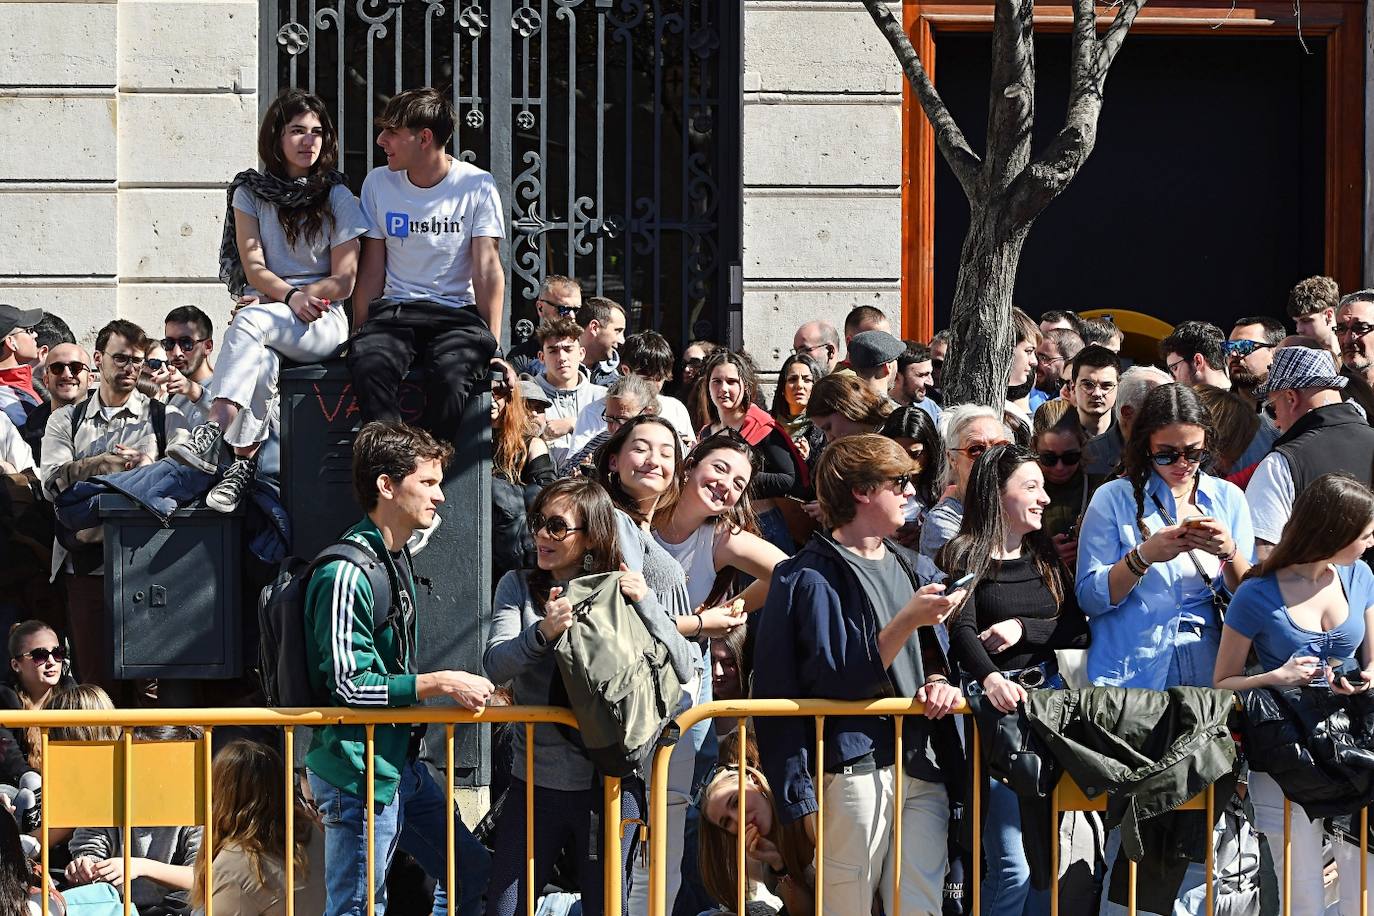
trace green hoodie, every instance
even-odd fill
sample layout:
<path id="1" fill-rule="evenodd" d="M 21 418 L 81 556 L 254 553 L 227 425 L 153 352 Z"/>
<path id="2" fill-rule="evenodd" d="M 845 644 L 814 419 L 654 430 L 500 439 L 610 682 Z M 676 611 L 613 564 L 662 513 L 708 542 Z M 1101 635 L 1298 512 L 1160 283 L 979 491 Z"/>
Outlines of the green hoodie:
<path id="1" fill-rule="evenodd" d="M 305 626 L 311 637 L 307 657 L 312 686 L 328 694 L 338 705 L 366 710 L 418 705 L 417 677 L 413 670 L 413 647 L 415 638 L 414 585 L 408 569 L 398 570 L 376 525 L 366 516 L 343 536 L 369 548 L 389 565 L 393 583 L 401 579 L 411 600 L 404 603 L 405 613 L 373 633 L 373 595 L 366 576 L 358 565 L 338 560 L 321 567 L 313 576 L 306 591 Z M 363 726 L 330 726 L 315 729 L 305 765 L 319 778 L 362 799 L 366 793 L 365 730 Z M 375 800 L 384 806 L 393 800 L 405 762 L 411 728 L 407 725 L 376 725 L 375 730 Z"/>

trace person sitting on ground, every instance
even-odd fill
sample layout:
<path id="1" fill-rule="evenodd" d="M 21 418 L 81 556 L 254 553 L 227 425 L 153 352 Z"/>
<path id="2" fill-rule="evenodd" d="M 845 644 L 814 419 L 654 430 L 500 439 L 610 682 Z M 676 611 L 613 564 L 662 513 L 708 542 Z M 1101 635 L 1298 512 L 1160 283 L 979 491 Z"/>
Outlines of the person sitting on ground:
<path id="1" fill-rule="evenodd" d="M 130 850 L 129 873 L 124 872 L 124 830 L 117 827 L 77 828 L 67 844 L 73 859 L 66 869 L 66 879 L 77 886 L 104 881 L 121 890 L 126 880 L 132 882 L 132 901 L 142 916 L 170 916 L 187 911 L 189 892 L 194 885 L 196 865 L 202 838 L 202 827 L 154 827 L 135 825 L 130 830 Z M 134 742 L 197 741 L 203 737 L 200 728 L 186 726 L 143 726 L 134 729 Z"/>
<path id="2" fill-rule="evenodd" d="M 219 471 L 224 443 L 232 449 L 233 460 L 205 500 L 208 507 L 227 513 L 236 509 L 257 473 L 257 456 L 276 423 L 277 387 L 281 361 L 316 362 L 335 352 L 348 337 L 348 319 L 342 303 L 352 295 L 359 262 L 359 238 L 369 231 L 369 224 L 338 170 L 338 139 L 324 103 L 316 96 L 291 87 L 271 102 L 258 135 L 258 155 L 265 165 L 265 174 L 250 169 L 238 174 L 231 183 L 221 255 L 221 278 L 244 303 L 225 332 L 213 379 L 185 386 L 187 396 L 201 391 L 196 403 L 204 410 L 205 384 L 211 387 L 207 421 L 197 427 L 189 443 L 171 452 L 181 462 L 213 474 Z M 351 378 L 366 420 L 374 381 L 355 370 Z M 200 328 L 195 346 L 203 349 L 212 329 Z M 353 303 L 359 325 L 368 303 Z M 185 335 L 171 333 L 167 335 L 179 344 Z"/>
<path id="3" fill-rule="evenodd" d="M 940 549 L 957 534 L 962 525 L 964 492 L 974 461 L 990 447 L 1011 443 L 1012 434 L 997 410 L 983 405 L 965 404 L 945 413 L 945 491 L 940 501 L 927 512 L 921 531 L 919 549 L 921 555 L 933 560 Z"/>
<path id="4" fill-rule="evenodd" d="M 556 467 L 562 469 L 574 451 L 574 434 L 578 418 L 584 409 L 605 397 L 606 387 L 592 383 L 583 364 L 582 329 L 574 320 L 561 318 L 541 325 L 537 332 L 540 342 L 544 371 L 535 379 L 552 403 L 546 413 L 545 440 Z"/>
<path id="5" fill-rule="evenodd" d="M 311 577 L 305 596 L 306 661 L 312 688 L 332 705 L 367 709 L 409 707 L 442 696 L 469 710 L 482 709 L 495 690 L 482 675 L 452 670 L 418 672 L 416 579 L 406 544 L 414 532 L 432 527 L 444 496 L 440 485 L 453 448 L 425 431 L 397 423 L 370 422 L 358 432 L 353 448 L 353 491 L 366 516 L 341 536 L 381 560 L 394 587 L 384 625 L 373 629 L 374 594 L 368 576 L 353 562 L 337 559 L 318 568 Z M 332 812 L 325 824 L 327 915 L 361 912 L 367 899 L 367 833 L 375 831 L 374 890 L 379 909 L 386 906 L 386 875 L 396 848 L 408 852 L 436 883 L 435 910 L 443 912 L 452 896 L 456 916 L 479 915 L 490 856 L 457 816 L 452 823 L 459 888 L 447 888 L 444 837 L 449 835 L 441 789 L 418 755 L 423 731 L 401 724 L 376 726 L 373 791 L 378 810 L 373 824 L 366 815 L 366 731 L 361 724 L 315 728 L 305 761 L 311 794 L 321 810 Z"/>
<path id="6" fill-rule="evenodd" d="M 778 501 L 791 496 L 802 498 L 807 494 L 810 476 L 805 463 L 788 433 L 768 412 L 753 402 L 758 390 L 756 366 L 747 354 L 722 349 L 713 354 L 704 371 L 709 394 L 712 422 L 700 432 L 699 439 L 729 429 L 739 434 L 759 454 L 760 468 L 753 478 L 750 493 L 763 537 L 785 553 L 790 553 L 795 547 Z"/>
<path id="7" fill-rule="evenodd" d="M 963 693 L 971 698 L 982 694 L 1002 713 L 1012 712 L 1027 699 L 1027 689 L 1060 689 L 1066 685 L 1058 667 L 1055 649 L 1084 649 L 1089 643 L 1088 623 L 1074 596 L 1071 577 L 1042 527 L 1042 514 L 1051 501 L 1036 456 L 1017 445 L 991 447 L 974 463 L 966 493 L 961 532 L 942 549 L 936 564 L 954 580 L 972 574 L 968 600 L 957 610 L 949 626 L 951 659 L 962 674 Z M 981 833 L 989 869 L 982 888 L 982 901 L 989 912 L 1039 911 L 1048 905 L 1049 890 L 1033 890 L 1023 846 L 1018 796 L 1005 784 L 990 778 L 987 817 Z"/>
<path id="8" fill-rule="evenodd" d="M 780 827 L 777 819 L 773 794 L 758 762 L 758 749 L 752 737 L 745 737 L 744 813 L 747 878 L 746 901 L 766 903 L 770 912 L 801 914 L 814 912 L 814 845 L 801 829 Z M 734 912 L 738 902 L 739 739 L 737 730 L 721 736 L 721 762 L 703 781 L 696 804 L 701 812 L 698 855 L 700 873 L 708 893 L 722 909 L 712 911 L 708 916 L 723 916 Z"/>
<path id="9" fill-rule="evenodd" d="M 1374 575 L 1360 558 L 1374 543 L 1374 495 L 1350 474 L 1333 473 L 1320 476 L 1298 495 L 1280 541 L 1264 561 L 1251 568 L 1228 606 L 1212 681 L 1217 688 L 1237 691 L 1263 687 L 1326 687 L 1338 694 L 1363 693 L 1374 683 L 1374 656 L 1366 636 L 1374 627 Z M 1247 788 L 1254 807 L 1256 830 L 1268 836 L 1277 876 L 1290 877 L 1284 862 L 1285 850 L 1292 848 L 1290 900 L 1282 900 L 1286 880 L 1278 881 L 1281 912 L 1326 913 L 1323 818 L 1310 818 L 1300 805 L 1292 805 L 1290 831 L 1283 792 L 1271 775 L 1251 769 Z M 1336 841 L 1340 913 L 1359 913 L 1362 881 L 1359 849 L 1350 843 Z M 1333 676 L 1331 660 L 1358 661 L 1360 679 Z M 1246 674 L 1251 649 L 1256 653 L 1262 673 Z"/>
<path id="10" fill-rule="evenodd" d="M 617 349 L 625 342 L 626 314 L 623 307 L 609 298 L 598 296 L 586 299 L 577 312 L 576 321 L 584 329 L 580 339 L 583 351 L 583 365 L 593 384 L 605 387 L 615 380 L 620 359 Z"/>
<path id="11" fill-rule="evenodd" d="M 619 589 L 627 601 L 638 606 L 650 591 L 643 574 L 629 572 L 621 556 L 615 507 L 600 483 L 584 478 L 558 481 L 542 491 L 529 516 L 538 547 L 537 569 L 507 573 L 499 583 L 493 605 L 493 620 L 483 657 L 483 668 L 496 683 L 509 684 L 516 704 L 546 704 L 559 671 L 551 648 L 574 623 L 574 610 L 565 593 L 571 581 L 583 576 L 620 572 Z M 513 775 L 493 831 L 494 864 L 486 896 L 492 916 L 514 916 L 527 911 L 527 895 L 546 886 L 562 851 L 576 864 L 583 913 L 593 916 L 623 910 L 629 887 L 629 867 L 636 840 L 635 830 L 621 840 L 622 902 L 607 909 L 603 898 L 602 831 L 593 827 L 604 818 L 604 795 L 597 769 L 580 744 L 556 725 L 535 725 L 534 773 L 524 772 L 526 730 L 515 730 L 510 765 Z M 534 803 L 539 817 L 532 884 L 526 881 L 527 779 L 534 779 Z M 643 808 L 639 779 L 629 777 L 622 782 L 620 820 L 637 820 Z M 638 609 L 642 613 L 661 614 L 656 606 Z"/>
<path id="12" fill-rule="evenodd" d="M 1268 453 L 1279 436 L 1278 430 L 1267 416 L 1254 410 L 1250 402 L 1235 390 L 1227 391 L 1208 385 L 1196 385 L 1194 389 L 1208 411 L 1216 434 L 1216 448 L 1210 472 L 1242 487 L 1246 486 L 1259 463 Z"/>
<path id="13" fill-rule="evenodd" d="M 772 406 L 772 415 L 788 432 L 809 468 L 814 469 L 814 464 L 824 443 L 824 433 L 811 422 L 806 409 L 815 386 L 825 375 L 815 360 L 803 353 L 794 353 L 785 359 L 779 371 Z"/>
<path id="14" fill-rule="evenodd" d="M 894 695 L 922 702 L 926 713 L 903 718 L 903 760 L 895 759 L 894 723 L 882 717 L 824 719 L 824 760 L 814 759 L 818 743 L 812 718 L 755 718 L 762 768 L 777 798 L 777 821 L 785 827 L 819 812 L 814 781 L 824 778 L 824 856 L 821 873 L 829 914 L 867 914 L 877 893 L 886 912 L 895 912 L 894 879 L 900 868 L 901 910 L 912 913 L 939 913 L 948 861 L 949 794 L 945 782 L 961 778 L 962 752 L 954 723 L 945 718 L 963 696 L 948 680 L 948 667 L 933 630 L 967 595 L 932 583 L 939 571 L 889 539 L 904 522 L 903 507 L 912 494 L 910 457 L 894 442 L 878 435 L 859 435 L 828 444 L 817 471 L 817 492 L 828 532 L 816 532 L 804 548 L 777 568 L 758 626 L 753 684 L 755 698 L 865 700 Z M 893 844 L 890 824 L 900 816 L 905 837 L 940 838 L 934 841 Z M 897 779 L 902 780 L 902 809 L 895 810 Z"/>
<path id="15" fill-rule="evenodd" d="M 325 846 L 323 829 L 293 797 L 289 816 L 282 776 L 282 760 L 276 749 L 240 738 L 228 744 L 215 755 L 211 775 L 213 810 L 211 837 L 214 847 L 200 859 L 191 898 L 198 910 L 203 911 L 208 901 L 215 912 L 240 916 L 286 916 L 287 868 L 291 869 L 296 913 L 322 913 L 325 905 Z M 293 817 L 292 848 L 287 852 L 285 818 Z M 207 887 L 206 861 L 211 863 L 214 882 Z"/>
<path id="16" fill-rule="evenodd" d="M 642 377 L 654 386 L 659 406 L 658 414 L 668 420 L 677 430 L 685 451 L 689 450 L 696 442 L 696 428 L 684 403 L 677 398 L 664 392 L 665 384 L 672 379 L 674 362 L 671 347 L 666 339 L 656 331 L 648 330 L 628 336 L 619 351 L 620 360 L 617 371 L 622 375 L 634 374 Z"/>
<path id="17" fill-rule="evenodd" d="M 1051 503 L 1044 509 L 1042 531 L 1052 542 L 1060 558 L 1071 571 L 1076 569 L 1079 529 L 1093 493 L 1105 481 L 1104 477 L 1085 473 L 1083 462 L 1083 452 L 1087 438 L 1070 403 L 1061 399 L 1044 403 L 1036 412 L 1032 446 L 1044 477 L 1045 489 Z"/>

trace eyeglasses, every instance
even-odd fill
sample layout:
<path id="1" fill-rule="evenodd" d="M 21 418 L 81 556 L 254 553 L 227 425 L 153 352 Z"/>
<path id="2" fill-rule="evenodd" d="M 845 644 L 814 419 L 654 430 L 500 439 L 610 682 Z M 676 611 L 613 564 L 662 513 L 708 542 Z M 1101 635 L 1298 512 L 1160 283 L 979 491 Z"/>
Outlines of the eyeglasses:
<path id="1" fill-rule="evenodd" d="M 1352 321 L 1349 323 L 1338 323 L 1334 326 L 1334 330 L 1337 335 L 1344 335 L 1348 333 L 1352 334 L 1358 337 L 1362 337 L 1374 330 L 1374 324 L 1361 321 Z"/>
<path id="2" fill-rule="evenodd" d="M 168 360 L 157 358 L 146 358 L 142 363 L 154 372 L 160 372 L 167 364 Z"/>
<path id="3" fill-rule="evenodd" d="M 37 326 L 31 326 L 29 327 L 15 327 L 12 331 L 8 332 L 10 334 L 22 332 L 31 336 L 37 336 Z"/>
<path id="4" fill-rule="evenodd" d="M 1047 365 L 1052 365 L 1053 363 L 1063 361 L 1064 357 L 1060 356 L 1051 356 L 1047 354 L 1036 353 L 1036 357 L 1039 363 Z"/>
<path id="5" fill-rule="evenodd" d="M 828 349 L 832 346 L 827 343 L 820 344 L 809 346 L 794 347 L 792 351 L 793 355 L 808 355 L 813 351 L 819 349 Z"/>
<path id="6" fill-rule="evenodd" d="M 576 306 L 555 303 L 541 298 L 535 302 L 543 304 L 555 310 L 560 317 L 570 317 L 575 316 L 580 307 Z"/>
<path id="7" fill-rule="evenodd" d="M 72 361 L 68 362 L 55 362 L 48 364 L 47 370 L 58 377 L 64 374 L 69 374 L 74 377 L 82 373 L 89 371 L 89 367 L 83 362 L 79 361 Z"/>
<path id="8" fill-rule="evenodd" d="M 1209 450 L 1201 447 L 1195 447 L 1180 451 L 1170 449 L 1158 452 L 1148 456 L 1153 463 L 1158 466 L 1167 466 L 1172 465 L 1182 460 L 1192 464 L 1198 464 L 1205 463 L 1210 456 Z"/>
<path id="9" fill-rule="evenodd" d="M 1089 393 L 1100 391 L 1104 394 L 1110 393 L 1117 387 L 1117 383 L 1113 382 L 1098 382 L 1088 379 L 1082 379 L 1077 382 L 1078 386 Z"/>
<path id="10" fill-rule="evenodd" d="M 1229 340 L 1222 343 L 1223 354 L 1228 358 L 1232 357 L 1241 358 L 1247 357 L 1260 349 L 1273 348 L 1273 344 L 1250 340 Z"/>
<path id="11" fill-rule="evenodd" d="M 601 416 L 603 420 L 608 426 L 612 424 L 621 425 L 635 418 L 638 415 L 624 416 L 617 416 L 608 414 L 603 412 Z"/>
<path id="12" fill-rule="evenodd" d="M 50 658 L 60 663 L 65 661 L 67 657 L 67 650 L 61 647 L 57 647 L 50 649 L 41 647 L 13 656 L 14 660 L 28 658 L 39 664 L 46 664 Z"/>
<path id="13" fill-rule="evenodd" d="M 555 541 L 562 542 L 572 533 L 586 529 L 570 526 L 560 517 L 547 518 L 539 514 L 533 514 L 528 517 L 528 526 L 532 535 L 536 535 L 541 531 L 546 531 L 549 537 Z"/>
<path id="14" fill-rule="evenodd" d="M 1268 416 L 1271 420 L 1275 420 L 1277 417 L 1276 403 L 1272 401 L 1266 400 L 1262 408 L 1266 416 Z"/>
<path id="15" fill-rule="evenodd" d="M 120 369 L 127 368 L 129 365 L 140 366 L 144 365 L 144 358 L 140 357 L 135 357 L 130 354 L 113 354 L 102 351 L 97 352 L 102 352 L 109 359 Z"/>
<path id="16" fill-rule="evenodd" d="M 1041 451 L 1037 453 L 1036 458 L 1039 463 L 1047 467 L 1053 467 L 1062 464 L 1068 467 L 1076 466 L 1080 463 L 1082 456 L 1081 450 L 1071 450 L 1060 453 L 1049 451 Z"/>
<path id="17" fill-rule="evenodd" d="M 1171 363 L 1166 363 L 1166 368 L 1170 375 L 1174 377 L 1174 371 L 1176 367 L 1187 364 L 1191 361 L 1187 359 L 1181 359 Z"/>
<path id="18" fill-rule="evenodd" d="M 966 453 L 970 460 L 976 460 L 989 449 L 996 446 L 1000 446 L 1009 444 L 1005 440 L 988 443 L 975 443 L 967 447 L 950 449 L 951 451 L 962 452 Z"/>
<path id="19" fill-rule="evenodd" d="M 184 352 L 188 352 L 195 348 L 199 343 L 204 341 L 207 338 L 195 338 L 188 336 L 182 336 L 180 337 L 168 337 L 162 338 L 160 342 L 163 347 L 169 354 L 179 347 Z"/>

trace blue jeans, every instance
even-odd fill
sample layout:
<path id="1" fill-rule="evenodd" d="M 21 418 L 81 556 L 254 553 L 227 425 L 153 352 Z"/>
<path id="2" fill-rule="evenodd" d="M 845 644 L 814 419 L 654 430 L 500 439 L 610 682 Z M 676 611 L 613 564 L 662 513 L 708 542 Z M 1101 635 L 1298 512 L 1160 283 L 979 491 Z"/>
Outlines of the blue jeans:
<path id="1" fill-rule="evenodd" d="M 797 548 L 788 529 L 785 517 L 777 507 L 772 507 L 756 516 L 763 538 L 790 556 L 796 552 Z"/>
<path id="2" fill-rule="evenodd" d="M 430 877 L 437 879 L 434 907 L 435 916 L 447 915 L 445 796 L 422 762 L 412 760 L 403 765 L 398 792 L 389 805 L 378 806 L 374 820 L 374 860 L 375 914 L 382 916 L 386 908 L 386 873 L 398 847 L 411 855 Z M 308 779 L 325 824 L 326 916 L 362 916 L 366 912 L 367 890 L 366 879 L 367 841 L 364 799 L 329 784 L 310 771 Z M 489 854 L 455 814 L 455 878 L 457 885 L 456 916 L 480 916 L 491 867 Z"/>
<path id="3" fill-rule="evenodd" d="M 981 911 L 984 916 L 1038 916 L 1049 913 L 1049 891 L 1032 888 L 1030 873 L 1023 846 L 1018 796 L 1007 785 L 989 779 L 988 806 L 983 832 L 983 845 L 987 868 L 981 891 Z"/>

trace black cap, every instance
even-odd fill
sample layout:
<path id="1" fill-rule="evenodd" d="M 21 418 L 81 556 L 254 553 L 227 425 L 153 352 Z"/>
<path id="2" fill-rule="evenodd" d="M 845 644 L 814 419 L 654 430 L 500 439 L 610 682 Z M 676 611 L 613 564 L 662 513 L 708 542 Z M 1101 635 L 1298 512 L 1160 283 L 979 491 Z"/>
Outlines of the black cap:
<path id="1" fill-rule="evenodd" d="M 849 340 L 847 351 L 850 366 L 857 370 L 874 369 L 889 362 L 895 361 L 907 349 L 904 343 L 890 334 L 880 330 L 869 330 L 857 334 Z"/>
<path id="2" fill-rule="evenodd" d="M 0 304 L 0 337 L 8 336 L 17 328 L 30 328 L 36 325 L 42 320 L 44 313 L 42 309 L 21 309 L 15 306 L 7 304 Z"/>

